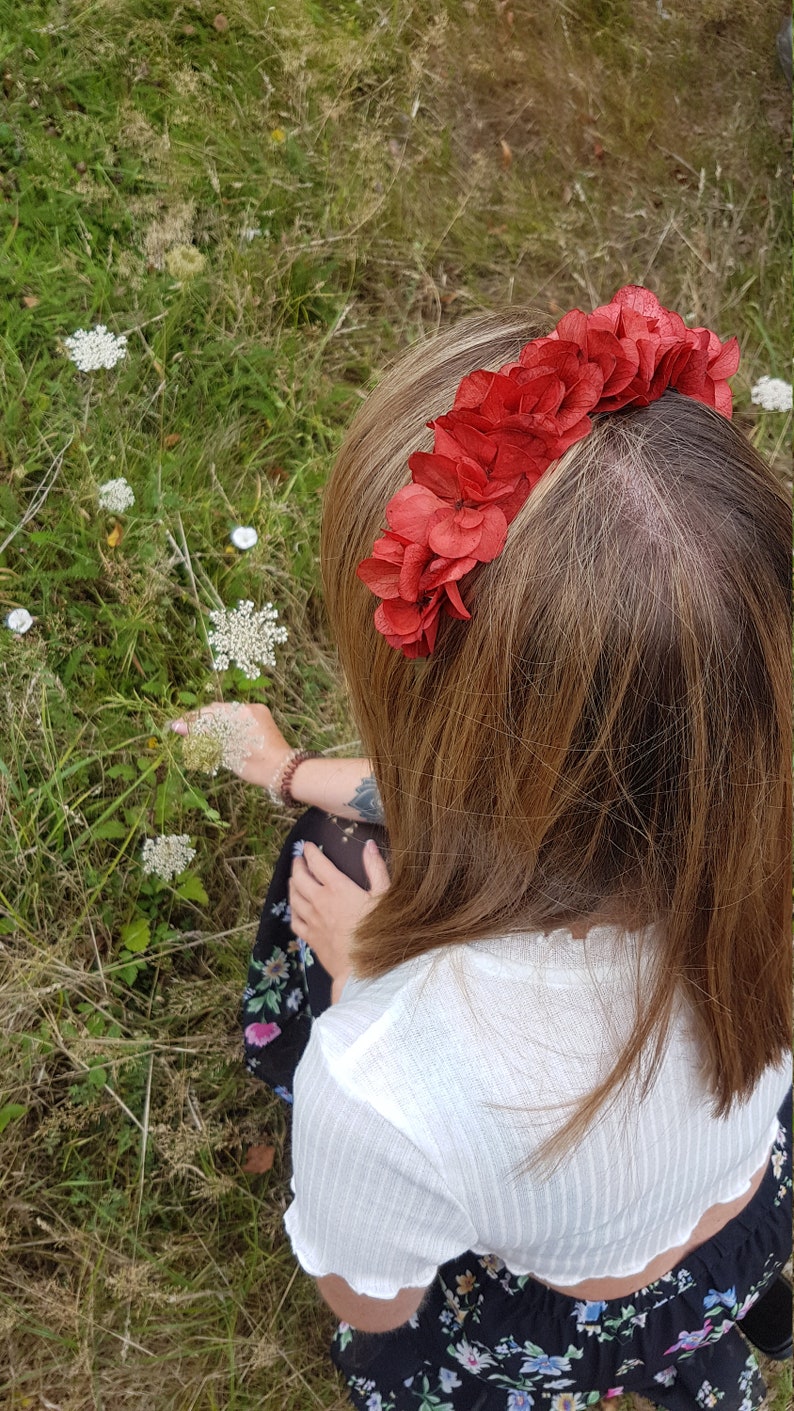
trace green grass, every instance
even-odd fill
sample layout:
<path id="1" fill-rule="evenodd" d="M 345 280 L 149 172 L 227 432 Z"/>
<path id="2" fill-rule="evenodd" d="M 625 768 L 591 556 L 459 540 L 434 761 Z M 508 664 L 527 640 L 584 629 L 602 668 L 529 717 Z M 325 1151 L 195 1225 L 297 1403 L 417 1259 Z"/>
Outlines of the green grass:
<path id="1" fill-rule="evenodd" d="M 24 605 L 37 620 L 25 638 L 0 629 L 0 777 L 4 846 L 0 855 L 3 1063 L 0 1312 L 0 1406 L 117 1411 L 295 1411 L 346 1404 L 324 1353 L 331 1323 L 293 1262 L 281 1228 L 289 1161 L 281 1106 L 243 1072 L 236 1013 L 257 911 L 284 826 L 265 799 L 229 777 L 186 776 L 166 721 L 181 709 L 217 695 L 266 698 L 291 737 L 324 750 L 353 739 L 324 624 L 316 560 L 321 490 L 336 444 L 368 385 L 399 350 L 476 307 L 531 302 L 548 315 L 605 300 L 622 281 L 648 281 L 665 303 L 742 341 L 743 366 L 735 381 L 738 420 L 786 476 L 788 422 L 750 407 L 749 388 L 760 374 L 789 375 L 789 96 L 774 60 L 775 16 L 761 0 L 684 6 L 580 0 L 538 6 L 401 0 L 379 6 L 347 0 L 228 0 L 225 28 L 212 4 L 136 0 L 0 0 L 0 210 L 0 613 Z M 291 634 L 270 680 L 213 675 L 203 633 L 209 608 L 244 597 L 276 602 Z M 141 875 L 141 840 L 159 830 L 190 833 L 197 847 L 191 898 Z M 81 375 L 63 354 L 63 337 L 99 321 L 128 336 L 128 356 L 115 372 Z M 115 518 L 97 510 L 97 485 L 124 474 L 136 490 L 119 545 L 108 544 Z M 278 1147 L 274 1172 L 250 1178 L 240 1170 L 245 1147 L 265 1135 Z M 238 556 L 227 543 L 233 523 L 256 525 L 257 549 Z M 177 278 L 180 244 L 205 257 L 195 278 Z M 146 921 L 146 949 L 130 949 L 121 928 Z M 791 1383 L 776 1373 L 773 1405 L 782 1411 Z"/>

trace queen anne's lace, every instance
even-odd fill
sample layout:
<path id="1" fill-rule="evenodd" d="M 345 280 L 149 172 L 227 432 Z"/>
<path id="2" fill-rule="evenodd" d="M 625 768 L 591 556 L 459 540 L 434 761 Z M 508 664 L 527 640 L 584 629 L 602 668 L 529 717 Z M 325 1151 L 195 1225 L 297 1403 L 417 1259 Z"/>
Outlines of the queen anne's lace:
<path id="1" fill-rule="evenodd" d="M 649 405 L 670 388 L 731 416 L 732 400 L 726 379 L 736 371 L 740 355 L 735 337 L 725 344 L 708 328 L 689 329 L 677 314 L 662 307 L 649 289 L 628 285 L 589 316 L 577 309 L 565 315 L 548 337 L 534 339 L 522 348 L 517 359 L 495 371 L 475 370 L 458 387 L 452 409 L 429 423 L 435 434 L 432 453 L 416 452 L 407 459 L 413 482 L 398 490 L 386 507 L 387 530 L 375 543 L 372 556 L 359 563 L 357 574 L 382 600 L 373 617 L 378 631 L 408 658 L 426 656 L 433 651 L 441 614 L 463 620 L 471 616 L 461 597 L 459 583 L 477 564 L 490 562 L 504 549 L 508 527 L 545 471 L 591 429 L 593 414 Z"/>
<path id="2" fill-rule="evenodd" d="M 161 835 L 155 838 L 149 838 L 144 841 L 142 851 L 142 864 L 144 873 L 156 875 L 167 882 L 184 871 L 196 855 L 196 849 L 191 846 L 189 835 Z"/>
<path id="3" fill-rule="evenodd" d="M 71 359 L 81 372 L 90 372 L 102 369 L 110 370 L 126 356 L 127 338 L 123 335 L 116 335 L 110 332 L 105 325 L 101 324 L 89 330 L 80 329 L 64 340 L 64 344 Z"/>
<path id="4" fill-rule="evenodd" d="M 786 412 L 792 410 L 792 385 L 782 379 L 765 375 L 758 380 L 751 390 L 751 401 L 765 410 Z"/>
<path id="5" fill-rule="evenodd" d="M 98 491 L 98 502 L 101 509 L 116 513 L 122 513 L 134 505 L 135 499 L 133 490 L 125 477 L 118 477 L 102 484 Z"/>
<path id="6" fill-rule="evenodd" d="M 216 775 L 220 766 L 239 773 L 255 747 L 262 742 L 262 737 L 250 715 L 241 703 L 235 702 L 229 710 L 208 710 L 189 721 L 187 735 L 183 737 L 183 759 L 186 767 Z"/>
<path id="7" fill-rule="evenodd" d="M 288 635 L 285 627 L 277 625 L 278 612 L 272 603 L 266 603 L 263 608 L 255 611 L 253 601 L 239 601 L 236 609 L 219 609 L 209 613 L 212 629 L 208 634 L 208 641 L 213 654 L 213 668 L 221 671 L 233 663 L 250 679 L 254 680 L 260 675 L 262 667 L 269 668 L 275 665 L 274 645 L 286 642 Z"/>

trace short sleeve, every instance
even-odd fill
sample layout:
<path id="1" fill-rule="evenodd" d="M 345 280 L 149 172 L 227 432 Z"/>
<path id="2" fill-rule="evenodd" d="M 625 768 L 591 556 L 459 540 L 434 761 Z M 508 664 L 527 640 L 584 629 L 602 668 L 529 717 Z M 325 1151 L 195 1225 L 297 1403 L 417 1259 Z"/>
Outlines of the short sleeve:
<path id="1" fill-rule="evenodd" d="M 381 1299 L 393 1298 L 403 1287 L 426 1287 L 434 1278 L 439 1265 L 469 1249 L 477 1237 L 473 1226 L 426 1155 L 394 1124 L 377 1111 L 371 1103 L 346 1090 L 334 1074 L 315 1028 L 296 1073 L 293 1139 L 293 1200 L 284 1221 L 298 1262 L 313 1278 L 336 1273 L 357 1293 Z"/>

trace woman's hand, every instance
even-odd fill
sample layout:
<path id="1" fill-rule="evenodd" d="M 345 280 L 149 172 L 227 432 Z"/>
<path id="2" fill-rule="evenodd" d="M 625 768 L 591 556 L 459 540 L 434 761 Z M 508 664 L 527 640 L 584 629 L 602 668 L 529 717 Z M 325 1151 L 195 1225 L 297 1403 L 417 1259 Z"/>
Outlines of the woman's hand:
<path id="1" fill-rule="evenodd" d="M 222 762 L 242 779 L 265 788 L 271 783 L 279 765 L 290 752 L 291 747 L 279 729 L 268 707 L 262 704 L 214 702 L 197 711 L 171 722 L 171 729 L 183 736 L 189 735 L 191 726 L 196 720 L 211 717 L 219 717 L 219 739 L 223 739 L 222 728 L 233 731 L 240 747 L 229 750 L 229 757 Z"/>
<path id="2" fill-rule="evenodd" d="M 332 979 L 332 1002 L 336 1002 L 350 973 L 349 951 L 353 934 L 358 924 L 374 905 L 377 897 L 389 889 L 389 876 L 386 864 L 375 843 L 370 839 L 363 849 L 363 863 L 370 886 L 369 892 L 355 884 L 326 857 L 315 844 L 306 842 L 302 855 L 295 858 L 289 887 L 289 898 L 292 930 L 309 946 Z"/>

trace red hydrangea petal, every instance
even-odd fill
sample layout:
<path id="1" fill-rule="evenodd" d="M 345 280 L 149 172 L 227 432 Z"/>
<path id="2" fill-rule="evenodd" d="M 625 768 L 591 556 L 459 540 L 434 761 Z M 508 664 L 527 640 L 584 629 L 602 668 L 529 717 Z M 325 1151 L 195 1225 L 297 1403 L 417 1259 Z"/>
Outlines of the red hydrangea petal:
<path id="1" fill-rule="evenodd" d="M 429 518 L 438 510 L 445 507 L 443 502 L 424 486 L 413 484 L 404 487 L 393 496 L 386 509 L 386 518 L 392 529 L 403 535 L 410 541 L 421 544 L 427 544 L 427 527 Z"/>
<path id="2" fill-rule="evenodd" d="M 556 326 L 552 336 L 559 339 L 572 342 L 580 346 L 585 346 L 588 328 L 588 316 L 579 309 L 575 309 L 564 315 Z"/>
<path id="3" fill-rule="evenodd" d="M 399 596 L 406 601 L 413 602 L 417 601 L 421 595 L 421 582 L 423 574 L 428 564 L 432 559 L 432 553 L 429 547 L 417 544 L 410 544 L 406 546 L 403 565 L 399 575 Z"/>
<path id="4" fill-rule="evenodd" d="M 434 437 L 434 452 L 446 455 L 457 461 L 462 454 L 481 464 L 487 469 L 490 465 L 493 458 L 493 451 L 487 436 L 464 419 L 466 414 L 450 413 L 433 421 Z"/>
<path id="5" fill-rule="evenodd" d="M 495 374 L 484 370 L 477 370 L 463 378 L 457 390 L 453 405 L 454 409 L 479 407 L 487 395 Z"/>
<path id="6" fill-rule="evenodd" d="M 732 416 L 732 394 L 731 390 L 723 380 L 713 384 L 714 400 L 715 409 L 729 420 Z"/>
<path id="7" fill-rule="evenodd" d="M 479 512 L 466 510 L 456 511 L 445 509 L 433 515 L 428 524 L 428 543 L 435 554 L 450 558 L 459 558 L 472 556 L 479 558 L 478 548 L 482 537 L 482 516 Z"/>
<path id="8" fill-rule="evenodd" d="M 453 559 L 440 556 L 433 559 L 424 572 L 422 579 L 422 592 L 427 593 L 440 586 L 458 580 L 469 572 L 476 566 L 478 559 L 474 557 Z"/>
<path id="9" fill-rule="evenodd" d="M 390 598 L 399 596 L 399 586 L 400 570 L 396 565 L 387 564 L 381 559 L 371 557 L 362 561 L 358 566 L 356 572 L 358 577 L 376 594 L 382 598 Z"/>
<path id="10" fill-rule="evenodd" d="M 408 463 L 414 482 L 428 488 L 441 499 L 454 502 L 459 496 L 459 488 L 456 461 L 450 457 L 435 453 L 415 452 L 409 458 Z"/>
<path id="11" fill-rule="evenodd" d="M 656 320 L 664 311 L 655 294 L 643 286 L 627 285 L 621 287 L 612 297 L 610 304 L 630 309 L 640 314 L 647 319 Z M 600 313 L 600 308 L 594 311 Z"/>
<path id="12" fill-rule="evenodd" d="M 740 358 L 738 339 L 734 337 L 722 344 L 717 336 L 711 332 L 709 348 L 709 375 L 716 381 L 732 376 L 738 369 Z"/>
<path id="13" fill-rule="evenodd" d="M 382 603 L 376 610 L 374 617 L 376 627 L 391 645 L 401 650 L 407 657 L 414 658 L 430 654 L 435 645 L 442 595 L 440 591 L 430 603 L 420 608 L 416 605 L 397 602 Z"/>
<path id="14" fill-rule="evenodd" d="M 445 586 L 445 590 L 447 601 L 445 604 L 445 609 L 449 616 L 462 620 L 467 620 L 471 618 L 471 614 L 464 605 L 456 582 L 448 582 Z"/>

